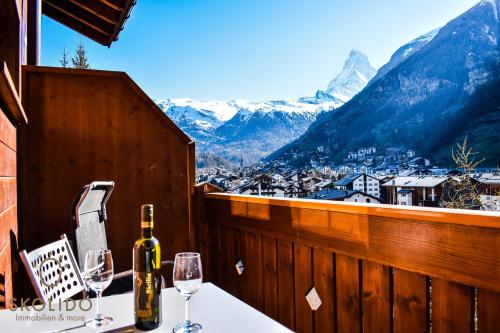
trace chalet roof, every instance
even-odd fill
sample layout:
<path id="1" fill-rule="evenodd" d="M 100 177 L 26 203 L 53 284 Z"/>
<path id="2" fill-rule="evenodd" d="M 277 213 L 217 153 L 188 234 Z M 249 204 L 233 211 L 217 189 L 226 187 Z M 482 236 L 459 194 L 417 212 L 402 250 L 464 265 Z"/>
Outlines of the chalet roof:
<path id="1" fill-rule="evenodd" d="M 439 185 L 446 181 L 449 178 L 446 176 L 411 176 L 407 177 L 397 177 L 381 185 L 387 187 L 387 186 L 406 187 L 434 187 Z"/>
<path id="2" fill-rule="evenodd" d="M 479 174 L 474 177 L 474 179 L 475 179 L 481 183 L 489 185 L 499 185 L 500 183 L 500 174 L 498 173 L 488 173 L 486 174 Z"/>
<path id="3" fill-rule="evenodd" d="M 116 41 L 128 18 L 133 7 L 136 3 L 136 0 L 42 0 L 42 13 L 47 16 L 75 31 L 105 46 L 111 46 L 112 42 Z"/>
<path id="4" fill-rule="evenodd" d="M 370 177 L 376 180 L 379 180 L 375 177 L 371 176 L 367 174 L 362 173 L 359 173 L 355 174 L 351 174 L 346 176 L 335 183 L 336 186 L 346 186 L 348 185 L 358 178 L 363 175 L 365 175 L 368 177 Z"/>
<path id="5" fill-rule="evenodd" d="M 328 200 L 332 200 L 348 198 L 357 193 L 361 193 L 361 192 L 353 190 L 349 190 L 329 189 L 323 189 L 323 190 L 313 193 L 306 197 L 306 199 Z"/>

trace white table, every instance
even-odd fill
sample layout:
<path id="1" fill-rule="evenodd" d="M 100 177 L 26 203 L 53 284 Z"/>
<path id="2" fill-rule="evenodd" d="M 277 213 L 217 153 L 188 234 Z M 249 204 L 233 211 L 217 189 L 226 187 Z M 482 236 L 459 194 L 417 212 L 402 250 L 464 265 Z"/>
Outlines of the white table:
<path id="1" fill-rule="evenodd" d="M 78 327 L 64 332 L 72 333 L 89 332 L 135 332 L 133 310 L 133 294 L 121 294 L 102 298 L 102 308 L 104 313 L 114 318 L 114 323 L 98 330 L 87 327 L 82 327 L 82 320 L 69 320 L 67 314 L 75 317 L 82 316 L 90 319 L 95 313 L 95 306 L 88 312 L 82 311 L 78 308 L 71 312 L 46 309 L 42 311 L 28 310 L 0 310 L 0 332 L 51 332 L 63 329 Z M 210 283 L 204 283 L 198 292 L 190 301 L 190 320 L 202 324 L 204 333 L 216 333 L 235 332 L 242 333 L 291 332 L 290 330 L 214 285 Z M 184 320 L 184 300 L 174 288 L 162 289 L 162 325 L 157 329 L 150 332 L 171 332 L 173 327 Z M 20 320 L 20 316 L 37 316 L 41 317 L 37 320 Z M 55 316 L 56 321 L 49 321 L 47 316 Z M 60 315 L 64 319 L 59 321 Z"/>

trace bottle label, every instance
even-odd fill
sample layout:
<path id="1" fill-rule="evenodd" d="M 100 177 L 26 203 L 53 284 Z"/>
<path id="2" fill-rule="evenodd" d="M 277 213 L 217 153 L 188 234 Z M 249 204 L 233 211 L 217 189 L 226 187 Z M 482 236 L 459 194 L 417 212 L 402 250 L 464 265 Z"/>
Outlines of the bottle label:
<path id="1" fill-rule="evenodd" d="M 135 295 L 135 311 L 137 317 L 148 318 L 154 317 L 158 314 L 161 289 L 161 278 L 156 276 L 155 272 L 136 272 L 134 274 L 135 286 L 136 290 Z"/>

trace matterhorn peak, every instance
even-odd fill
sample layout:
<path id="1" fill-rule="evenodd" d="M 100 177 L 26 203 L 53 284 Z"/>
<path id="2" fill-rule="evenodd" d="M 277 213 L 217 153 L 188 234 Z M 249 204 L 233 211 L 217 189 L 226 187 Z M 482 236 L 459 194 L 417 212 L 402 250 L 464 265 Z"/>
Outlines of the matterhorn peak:
<path id="1" fill-rule="evenodd" d="M 349 57 L 345 62 L 342 72 L 330 82 L 326 90 L 327 93 L 337 98 L 345 103 L 365 87 L 370 80 L 375 76 L 376 70 L 371 65 L 367 56 L 360 51 L 354 49 L 350 51 Z"/>

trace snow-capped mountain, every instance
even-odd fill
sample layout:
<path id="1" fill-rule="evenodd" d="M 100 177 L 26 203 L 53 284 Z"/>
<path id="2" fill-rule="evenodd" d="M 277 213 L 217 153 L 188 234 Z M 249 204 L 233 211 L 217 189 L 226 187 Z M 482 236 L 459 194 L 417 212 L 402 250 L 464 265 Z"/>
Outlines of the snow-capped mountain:
<path id="1" fill-rule="evenodd" d="M 242 100 L 220 101 L 201 101 L 185 98 L 179 99 L 157 100 L 158 106 L 183 130 L 193 139 L 197 142 L 197 148 L 201 151 L 208 150 L 233 162 L 239 162 L 241 158 L 247 163 L 254 163 L 277 149 L 299 137 L 305 132 L 310 124 L 317 119 L 318 114 L 338 108 L 366 86 L 367 82 L 374 76 L 375 71 L 370 65 L 367 57 L 359 51 L 352 51 L 344 66 L 343 70 L 329 85 L 327 91 L 318 90 L 314 97 L 284 100 L 275 100 L 260 102 L 250 102 Z"/>
<path id="2" fill-rule="evenodd" d="M 345 104 L 348 101 L 363 89 L 374 76 L 378 72 L 371 65 L 366 55 L 356 50 L 352 50 L 344 65 L 342 72 L 330 82 L 326 90 L 326 93 L 336 98 Z"/>
<path id="3" fill-rule="evenodd" d="M 213 139 L 213 131 L 234 116 L 239 111 L 239 106 L 230 102 L 216 101 L 206 102 L 183 98 L 178 99 L 160 100 L 156 101 L 157 105 L 181 128 L 195 140 L 205 143 Z"/>
<path id="4" fill-rule="evenodd" d="M 440 28 L 430 31 L 430 32 L 419 37 L 398 49 L 391 57 L 390 61 L 388 63 L 381 67 L 375 76 L 370 82 L 371 84 L 388 73 L 388 72 L 396 67 L 412 55 L 418 51 L 424 46 L 434 39 L 439 32 Z"/>
<path id="5" fill-rule="evenodd" d="M 308 163 L 307 156 L 320 145 L 325 146 L 331 161 L 340 161 L 353 149 L 362 145 L 375 146 L 378 150 L 397 145 L 412 147 L 427 156 L 450 156 L 451 148 L 466 136 L 478 147 L 484 147 L 482 154 L 486 157 L 491 156 L 490 163 L 500 161 L 497 151 L 500 129 L 500 50 L 498 45 L 500 0 L 483 0 L 466 12 L 439 29 L 415 39 L 395 52 L 388 64 L 382 67 L 370 84 L 349 102 L 332 113 L 321 114 L 300 138 L 271 155 L 270 159 L 279 158 L 291 151 L 301 152 L 305 159 L 300 163 Z"/>

